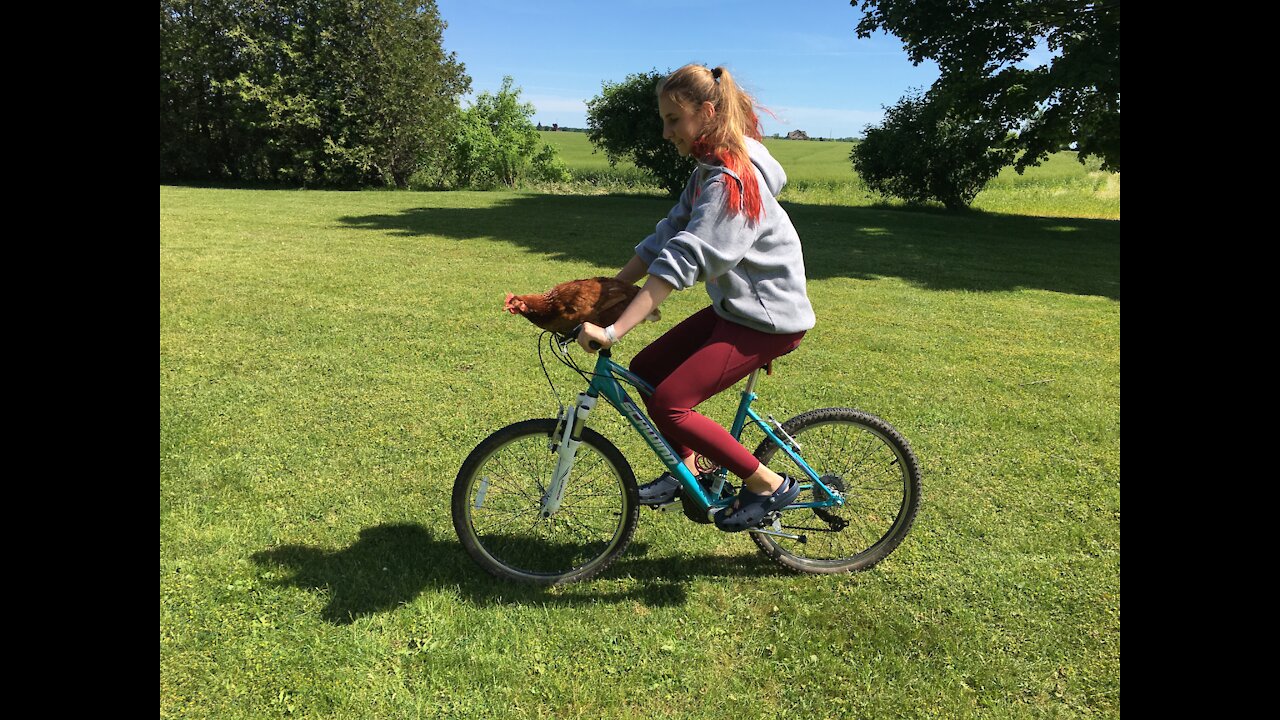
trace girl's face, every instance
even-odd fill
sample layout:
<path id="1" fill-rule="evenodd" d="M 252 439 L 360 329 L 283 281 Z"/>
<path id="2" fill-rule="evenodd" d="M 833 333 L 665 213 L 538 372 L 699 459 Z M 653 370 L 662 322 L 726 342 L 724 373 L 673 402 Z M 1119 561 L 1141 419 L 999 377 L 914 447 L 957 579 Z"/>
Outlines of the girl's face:
<path id="1" fill-rule="evenodd" d="M 687 107 L 676 102 L 665 95 L 661 95 L 658 102 L 660 115 L 663 123 L 663 137 L 674 144 L 681 157 L 690 155 L 693 143 L 703 135 L 703 130 L 708 121 L 715 115 L 714 105 L 710 102 L 704 102 L 701 106 Z"/>

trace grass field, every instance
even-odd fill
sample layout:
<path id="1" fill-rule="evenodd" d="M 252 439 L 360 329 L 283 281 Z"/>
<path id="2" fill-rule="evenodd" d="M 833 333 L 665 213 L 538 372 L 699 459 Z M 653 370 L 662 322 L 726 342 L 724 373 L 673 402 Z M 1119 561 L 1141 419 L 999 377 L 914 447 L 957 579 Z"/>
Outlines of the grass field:
<path id="1" fill-rule="evenodd" d="M 761 386 L 760 410 L 782 419 L 816 406 L 852 405 L 886 417 L 910 438 L 923 465 L 923 504 L 913 532 L 894 554 L 866 574 L 829 577 L 789 575 L 769 563 L 748 539 L 645 510 L 631 548 L 599 580 L 552 590 L 504 585 L 479 572 L 458 544 L 449 519 L 450 487 L 465 455 L 488 433 L 515 420 L 553 414 L 557 407 L 536 360 L 534 327 L 500 311 L 503 293 L 541 290 L 565 279 L 615 271 L 670 205 L 664 197 L 532 193 L 255 191 L 160 187 L 160 716 L 167 718 L 331 717 L 336 718 L 1075 718 L 1120 716 L 1120 233 L 1118 220 L 1041 217 L 1035 200 L 1010 213 L 950 213 L 790 200 L 785 204 L 802 236 L 818 326 Z M 615 353 L 620 361 L 707 301 L 701 288 L 673 295 L 663 307 L 666 322 L 637 329 Z M 659 473 L 657 461 L 606 407 L 593 415 L 593 426 L 623 449 L 641 479 Z M 703 405 L 707 415 L 727 422 L 737 399 L 730 392 Z M 582 382 L 553 364 L 560 400 L 569 401 Z"/>
<path id="2" fill-rule="evenodd" d="M 1081 165 L 1074 153 L 1060 152 L 1020 175 L 1011 168 L 1004 169 L 977 197 L 971 208 L 975 210 L 1007 214 L 1106 219 L 1120 219 L 1120 175 L 1098 171 L 1096 159 Z M 788 173 L 788 185 L 780 198 L 791 203 L 884 208 L 902 207 L 901 201 L 869 191 L 853 171 L 850 159 L 853 143 L 767 139 L 764 143 Z M 632 191 L 650 187 L 651 181 L 628 161 L 611 170 L 604 154 L 595 152 L 585 133 L 543 132 L 543 140 L 553 146 L 570 167 L 580 185 L 596 185 L 603 191 Z"/>

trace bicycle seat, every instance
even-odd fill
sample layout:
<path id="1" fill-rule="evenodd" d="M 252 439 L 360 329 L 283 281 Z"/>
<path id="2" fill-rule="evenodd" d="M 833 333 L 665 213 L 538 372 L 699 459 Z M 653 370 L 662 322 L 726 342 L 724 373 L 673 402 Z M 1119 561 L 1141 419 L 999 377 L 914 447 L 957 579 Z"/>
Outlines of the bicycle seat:
<path id="1" fill-rule="evenodd" d="M 798 346 L 785 352 L 780 356 L 769 361 L 766 365 L 761 368 L 765 370 L 767 376 L 772 376 L 773 372 L 773 364 L 781 357 L 791 353 L 797 350 Z"/>

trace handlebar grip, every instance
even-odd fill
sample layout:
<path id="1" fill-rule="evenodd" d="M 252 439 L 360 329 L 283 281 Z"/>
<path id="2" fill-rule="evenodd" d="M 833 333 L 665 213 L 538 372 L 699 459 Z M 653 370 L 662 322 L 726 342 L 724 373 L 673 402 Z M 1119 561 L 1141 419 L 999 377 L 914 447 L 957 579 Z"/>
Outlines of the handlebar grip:
<path id="1" fill-rule="evenodd" d="M 582 329 L 582 325 L 578 324 L 568 335 L 569 339 L 573 340 L 577 339 Z M 593 350 L 599 351 L 602 347 L 600 344 L 594 341 L 589 341 L 588 346 Z"/>

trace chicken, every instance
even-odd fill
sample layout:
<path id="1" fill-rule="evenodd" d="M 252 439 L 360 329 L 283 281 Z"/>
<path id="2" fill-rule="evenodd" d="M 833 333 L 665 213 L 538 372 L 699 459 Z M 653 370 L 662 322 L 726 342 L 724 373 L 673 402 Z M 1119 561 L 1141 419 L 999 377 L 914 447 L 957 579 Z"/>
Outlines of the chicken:
<path id="1" fill-rule="evenodd" d="M 504 309 L 511 314 L 520 314 L 539 327 L 563 335 L 567 334 L 585 321 L 601 326 L 613 325 L 639 291 L 639 287 L 613 278 L 601 276 L 564 282 L 543 293 L 520 295 L 506 294 Z M 658 319 L 658 311 L 654 310 L 647 319 Z"/>

